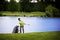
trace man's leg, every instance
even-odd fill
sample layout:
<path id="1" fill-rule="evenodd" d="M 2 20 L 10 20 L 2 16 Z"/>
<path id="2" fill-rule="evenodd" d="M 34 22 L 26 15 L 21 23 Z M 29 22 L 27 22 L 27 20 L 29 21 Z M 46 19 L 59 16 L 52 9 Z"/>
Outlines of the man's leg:
<path id="1" fill-rule="evenodd" d="M 23 30 L 23 34 L 24 32 L 24 27 L 22 28 Z"/>
<path id="2" fill-rule="evenodd" d="M 20 34 L 21 32 L 21 26 L 20 28 Z"/>

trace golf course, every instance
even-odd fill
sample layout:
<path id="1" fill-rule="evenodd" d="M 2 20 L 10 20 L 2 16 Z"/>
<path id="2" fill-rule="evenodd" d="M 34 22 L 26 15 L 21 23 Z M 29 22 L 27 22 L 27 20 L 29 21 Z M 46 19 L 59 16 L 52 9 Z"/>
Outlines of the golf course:
<path id="1" fill-rule="evenodd" d="M 60 40 L 60 5 L 59 7 L 60 1 L 58 0 L 0 0 L 0 40 Z"/>
<path id="2" fill-rule="evenodd" d="M 0 40 L 60 40 L 60 32 L 32 32 L 30 33 L 26 33 L 22 34 L 18 33 L 8 34 L 0 34 Z"/>

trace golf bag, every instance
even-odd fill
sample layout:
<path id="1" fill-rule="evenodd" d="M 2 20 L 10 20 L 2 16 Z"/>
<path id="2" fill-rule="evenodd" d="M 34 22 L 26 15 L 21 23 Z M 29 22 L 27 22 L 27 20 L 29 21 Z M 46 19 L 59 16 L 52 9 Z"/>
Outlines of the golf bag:
<path id="1" fill-rule="evenodd" d="M 13 33 L 18 33 L 18 27 L 20 26 L 15 26 L 13 30 Z"/>

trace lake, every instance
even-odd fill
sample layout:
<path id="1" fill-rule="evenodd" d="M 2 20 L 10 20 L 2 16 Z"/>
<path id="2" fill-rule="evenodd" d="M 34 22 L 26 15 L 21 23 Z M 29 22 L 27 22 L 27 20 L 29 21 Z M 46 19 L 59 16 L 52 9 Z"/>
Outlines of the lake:
<path id="1" fill-rule="evenodd" d="M 25 33 L 32 32 L 45 32 L 56 31 L 60 31 L 60 18 L 50 18 L 38 17 L 20 17 L 22 21 L 23 19 L 24 23 L 26 23 L 26 25 L 24 25 L 24 27 Z M 19 16 L 15 17 L 17 16 L 1 16 L 0 19 L 0 33 L 12 33 L 13 29 L 16 25 L 19 25 L 18 20 Z M 30 25 L 27 25 L 28 24 Z"/>

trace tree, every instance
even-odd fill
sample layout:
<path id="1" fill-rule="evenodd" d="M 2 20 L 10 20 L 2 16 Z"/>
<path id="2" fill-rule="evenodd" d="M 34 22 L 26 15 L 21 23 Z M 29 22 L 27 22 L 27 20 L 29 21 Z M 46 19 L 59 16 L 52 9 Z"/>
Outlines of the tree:
<path id="1" fill-rule="evenodd" d="M 46 8 L 46 15 L 49 17 L 58 17 L 60 14 L 59 10 L 51 5 L 48 5 Z"/>
<path id="2" fill-rule="evenodd" d="M 6 0 L 0 0 L 0 11 L 5 11 L 6 7 L 5 4 L 6 6 L 5 1 Z"/>
<path id="3" fill-rule="evenodd" d="M 9 4 L 8 5 L 8 10 L 13 12 L 14 11 L 18 11 L 19 9 L 19 3 L 15 2 L 17 1 L 11 0 Z"/>
<path id="4" fill-rule="evenodd" d="M 45 2 L 39 2 L 38 4 L 38 8 L 39 10 L 37 11 L 45 12 L 45 9 L 47 5 L 46 6 Z"/>
<path id="5" fill-rule="evenodd" d="M 20 8 L 21 6 L 20 11 L 29 12 L 31 11 L 30 3 L 29 0 L 21 0 L 20 5 L 21 5 Z"/>

